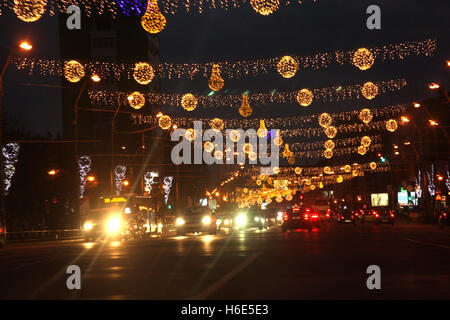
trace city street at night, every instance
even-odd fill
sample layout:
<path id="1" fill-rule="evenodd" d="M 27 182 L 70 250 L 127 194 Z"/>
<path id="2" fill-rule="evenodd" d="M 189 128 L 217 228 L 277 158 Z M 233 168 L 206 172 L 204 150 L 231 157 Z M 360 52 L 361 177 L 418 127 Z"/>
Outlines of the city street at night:
<path id="1" fill-rule="evenodd" d="M 12 244 L 0 253 L 1 288 L 8 288 L 0 293 L 1 299 L 348 299 L 448 299 L 450 286 L 450 229 L 439 230 L 436 226 L 409 224 L 398 224 L 394 226 L 356 225 L 337 226 L 334 222 L 311 231 L 295 230 L 284 233 L 276 226 L 263 231 L 253 229 L 234 234 L 171 236 L 122 242 L 103 242 L 89 243 L 79 240 L 53 242 Z M 74 292 L 66 288 L 66 267 L 72 264 L 78 264 L 82 271 L 82 289 Z M 381 290 L 371 291 L 366 288 L 366 268 L 373 263 L 381 267 Z"/>

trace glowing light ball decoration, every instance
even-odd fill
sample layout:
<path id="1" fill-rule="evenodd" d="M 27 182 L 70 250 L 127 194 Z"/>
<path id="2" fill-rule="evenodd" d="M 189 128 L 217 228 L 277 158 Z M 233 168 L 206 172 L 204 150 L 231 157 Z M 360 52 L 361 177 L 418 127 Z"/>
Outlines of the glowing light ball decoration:
<path id="1" fill-rule="evenodd" d="M 285 56 L 280 59 L 280 60 L 277 65 L 277 69 L 280 74 L 285 78 L 290 78 L 294 77 L 297 71 L 298 71 L 299 65 L 297 61 L 293 58 L 290 56 Z"/>
<path id="2" fill-rule="evenodd" d="M 262 183 L 260 179 L 258 179 L 257 181 L 256 179 L 256 184 L 259 185 L 263 184 Z"/>
<path id="3" fill-rule="evenodd" d="M 325 166 L 323 170 L 325 172 L 323 173 L 329 174 L 331 172 L 331 168 L 327 166 Z"/>
<path id="4" fill-rule="evenodd" d="M 154 75 L 154 70 L 152 66 L 149 64 L 145 62 L 139 62 L 135 64 L 135 67 L 133 72 L 133 76 L 136 81 L 140 84 L 145 85 L 149 84 L 153 79 L 155 74 Z"/>
<path id="5" fill-rule="evenodd" d="M 283 153 L 282 152 L 283 157 L 288 158 L 290 155 L 291 157 L 291 152 L 289 148 L 289 145 L 287 144 L 285 144 L 285 147 Z"/>
<path id="6" fill-rule="evenodd" d="M 287 194 L 289 195 L 286 195 L 285 199 L 288 201 L 290 201 L 294 198 L 293 197 L 291 194 Z"/>
<path id="7" fill-rule="evenodd" d="M 212 71 L 210 79 L 208 81 L 208 85 L 210 89 L 214 91 L 218 91 L 222 89 L 224 85 L 224 81 L 222 77 L 221 77 L 219 65 L 217 64 L 213 64 L 212 69 Z"/>
<path id="8" fill-rule="evenodd" d="M 377 164 L 375 162 L 371 162 L 369 165 L 372 170 L 375 170 L 377 168 Z"/>
<path id="9" fill-rule="evenodd" d="M 330 126 L 332 122 L 332 117 L 327 113 L 322 113 L 319 117 L 318 119 L 319 125 L 323 127 L 324 128 L 326 128 Z"/>
<path id="10" fill-rule="evenodd" d="M 360 48 L 354 53 L 353 58 L 353 64 L 361 70 L 366 70 L 371 68 L 374 63 L 375 59 L 374 56 L 371 51 L 365 48 Z"/>
<path id="11" fill-rule="evenodd" d="M 359 119 L 366 124 L 368 124 L 373 118 L 373 116 L 370 110 L 371 109 L 362 109 L 359 114 Z"/>
<path id="12" fill-rule="evenodd" d="M 351 171 L 351 166 L 350 165 L 346 165 L 344 166 L 344 170 L 346 173 L 350 173 Z"/>
<path id="13" fill-rule="evenodd" d="M 305 107 L 310 105 L 313 101 L 314 95 L 313 97 L 313 93 L 310 90 L 306 89 L 301 89 L 297 94 L 297 101 L 300 105 Z"/>
<path id="14" fill-rule="evenodd" d="M 47 0 L 14 0 L 14 5 L 13 10 L 17 17 L 21 20 L 25 22 L 34 22 L 40 19 L 45 12 L 45 8 L 47 4 Z"/>
<path id="15" fill-rule="evenodd" d="M 331 140 L 327 140 L 324 144 L 325 149 L 329 150 L 333 150 L 335 147 L 335 143 Z"/>
<path id="16" fill-rule="evenodd" d="M 302 168 L 298 167 L 297 166 L 294 170 L 294 172 L 298 175 L 300 175 L 302 172 Z"/>
<path id="17" fill-rule="evenodd" d="M 209 123 L 212 129 L 218 130 L 219 131 L 223 130 L 224 126 L 224 121 L 219 118 L 213 118 Z"/>
<path id="18" fill-rule="evenodd" d="M 139 92 L 133 92 L 133 93 L 129 95 L 127 99 L 131 107 L 137 110 L 141 108 L 145 105 L 145 99 L 144 95 Z"/>
<path id="19" fill-rule="evenodd" d="M 185 135 L 186 139 L 191 140 L 189 141 L 193 141 L 195 139 L 196 135 L 195 130 L 191 128 L 186 130 Z"/>
<path id="20" fill-rule="evenodd" d="M 85 75 L 85 69 L 83 65 L 77 61 L 73 60 L 66 62 L 64 66 L 64 75 L 67 80 L 72 83 L 75 83 L 80 81 Z"/>
<path id="21" fill-rule="evenodd" d="M 250 0 L 250 3 L 253 9 L 260 14 L 266 16 L 271 14 L 277 10 L 280 4 L 280 0 Z"/>
<path id="22" fill-rule="evenodd" d="M 239 110 L 239 112 L 243 117 L 247 117 L 251 115 L 252 111 L 252 109 L 249 104 L 248 97 L 248 95 L 243 95 L 243 98 L 241 106 Z"/>
<path id="23" fill-rule="evenodd" d="M 332 139 L 336 136 L 337 132 L 337 130 L 334 126 L 330 126 L 326 128 L 325 129 L 325 133 L 328 138 Z"/>
<path id="24" fill-rule="evenodd" d="M 260 126 L 257 131 L 257 133 L 258 137 L 263 138 L 267 137 L 268 131 L 265 125 L 265 121 L 264 120 L 260 120 Z"/>
<path id="25" fill-rule="evenodd" d="M 292 165 L 295 164 L 295 158 L 291 156 L 291 157 L 288 158 L 288 163 Z"/>
<path id="26" fill-rule="evenodd" d="M 240 139 L 240 135 L 239 131 L 235 130 L 231 130 L 229 134 L 229 136 L 231 140 L 231 141 L 236 142 Z"/>
<path id="27" fill-rule="evenodd" d="M 158 6 L 157 0 L 148 0 L 146 12 L 142 17 L 141 22 L 142 27 L 148 32 L 154 34 L 161 32 L 164 28 L 166 24 L 166 19 L 161 13 Z"/>
<path id="28" fill-rule="evenodd" d="M 310 187 L 310 191 L 311 189 L 312 191 L 316 189 L 316 186 L 315 185 L 311 185 Z"/>
<path id="29" fill-rule="evenodd" d="M 209 153 L 210 152 L 212 152 L 214 148 L 214 147 L 213 143 L 212 143 L 208 141 L 204 143 L 204 150 Z"/>
<path id="30" fill-rule="evenodd" d="M 172 122 L 171 117 L 167 115 L 164 115 L 160 117 L 158 123 L 161 129 L 166 130 L 167 130 L 171 128 Z"/>
<path id="31" fill-rule="evenodd" d="M 249 153 L 253 152 L 253 146 L 249 143 L 245 143 L 243 146 L 243 150 L 246 154 L 250 154 Z"/>
<path id="32" fill-rule="evenodd" d="M 362 155 L 366 154 L 367 150 L 364 146 L 359 146 L 357 150 L 360 155 Z"/>
<path id="33" fill-rule="evenodd" d="M 15 172 L 15 166 L 18 161 L 19 152 L 20 150 L 20 144 L 14 142 L 8 143 L 3 147 L 2 152 L 4 159 L 4 191 L 6 196 L 11 185 L 11 182 Z"/>
<path id="34" fill-rule="evenodd" d="M 248 158 L 252 161 L 256 161 L 257 159 L 257 153 L 255 152 L 251 152 L 248 154 Z"/>
<path id="35" fill-rule="evenodd" d="M 367 147 L 366 148 L 370 146 L 371 142 L 371 141 L 370 137 L 366 136 L 362 137 L 361 142 L 361 144 L 363 147 Z"/>
<path id="36" fill-rule="evenodd" d="M 278 195 L 277 194 L 276 200 L 275 198 L 276 202 L 281 203 L 283 200 L 282 196 Z"/>
<path id="37" fill-rule="evenodd" d="M 386 129 L 391 132 L 393 132 L 397 130 L 398 126 L 398 125 L 397 121 L 393 119 L 390 119 L 386 121 Z"/>
<path id="38" fill-rule="evenodd" d="M 190 111 L 192 111 L 197 108 L 198 102 L 195 96 L 189 93 L 186 94 L 181 97 L 181 105 L 185 110 Z"/>
<path id="39" fill-rule="evenodd" d="M 379 89 L 378 91 L 378 86 L 371 82 L 366 82 L 361 89 L 361 92 L 364 97 L 369 100 L 373 99 L 374 98 L 378 95 Z"/>
<path id="40" fill-rule="evenodd" d="M 336 180 L 338 183 L 342 183 L 343 181 L 343 177 L 344 176 L 340 175 L 336 178 Z"/>
<path id="41" fill-rule="evenodd" d="M 334 151 L 327 149 L 329 150 L 325 150 L 323 154 L 325 158 L 329 159 L 332 158 L 334 153 L 332 152 Z"/>

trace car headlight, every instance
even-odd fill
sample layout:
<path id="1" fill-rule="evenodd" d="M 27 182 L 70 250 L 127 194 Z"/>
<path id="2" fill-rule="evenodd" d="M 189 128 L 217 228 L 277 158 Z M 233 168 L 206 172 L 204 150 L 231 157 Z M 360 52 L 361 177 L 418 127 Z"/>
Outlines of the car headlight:
<path id="1" fill-rule="evenodd" d="M 236 224 L 237 222 L 238 226 L 242 226 L 246 225 L 247 221 L 247 219 L 246 215 L 242 214 L 239 214 L 236 218 Z"/>
<path id="2" fill-rule="evenodd" d="M 225 225 L 229 225 L 230 221 L 227 219 L 225 219 L 224 222 Z"/>
<path id="3" fill-rule="evenodd" d="M 185 220 L 182 218 L 177 218 L 176 221 L 177 226 L 178 225 L 182 225 L 185 224 Z"/>
<path id="4" fill-rule="evenodd" d="M 260 219 L 259 217 L 255 217 L 254 219 L 257 223 L 258 221 L 259 223 Z"/>
<path id="5" fill-rule="evenodd" d="M 85 222 L 83 226 L 84 230 L 91 230 L 93 229 L 93 225 L 92 223 L 88 221 L 89 222 Z"/>
<path id="6" fill-rule="evenodd" d="M 106 225 L 106 229 L 107 233 L 116 233 L 120 231 L 121 221 L 120 217 L 112 217 L 110 218 L 109 218 Z"/>
<path id="7" fill-rule="evenodd" d="M 210 224 L 211 222 L 211 217 L 208 216 L 204 216 L 202 219 L 202 223 L 205 224 Z"/>
<path id="8" fill-rule="evenodd" d="M 221 219 L 217 219 L 216 221 L 216 225 L 220 225 L 222 222 L 222 220 Z"/>

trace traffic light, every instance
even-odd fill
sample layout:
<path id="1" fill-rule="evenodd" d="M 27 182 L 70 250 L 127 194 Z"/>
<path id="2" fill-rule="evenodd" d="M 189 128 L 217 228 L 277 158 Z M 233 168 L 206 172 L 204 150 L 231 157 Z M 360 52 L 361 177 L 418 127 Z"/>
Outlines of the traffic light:
<path id="1" fill-rule="evenodd" d="M 168 206 L 169 211 L 171 208 L 172 210 L 172 205 L 170 203 Z"/>
<path id="2" fill-rule="evenodd" d="M 381 163 L 385 163 L 386 162 L 386 158 L 383 157 L 381 153 L 378 152 L 377 155 L 379 158 Z"/>

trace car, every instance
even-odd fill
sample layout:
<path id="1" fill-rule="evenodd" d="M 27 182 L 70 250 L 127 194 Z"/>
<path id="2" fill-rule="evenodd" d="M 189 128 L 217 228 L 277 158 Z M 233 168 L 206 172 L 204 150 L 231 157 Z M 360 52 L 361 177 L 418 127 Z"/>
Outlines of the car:
<path id="1" fill-rule="evenodd" d="M 357 217 L 353 211 L 351 209 L 347 208 L 342 208 L 337 214 L 337 219 L 338 225 L 346 224 L 350 224 L 356 225 Z"/>
<path id="2" fill-rule="evenodd" d="M 5 244 L 6 240 L 6 234 L 4 230 L 3 223 L 3 221 L 0 221 L 0 248 L 3 248 Z"/>
<path id="3" fill-rule="evenodd" d="M 361 223 L 365 223 L 374 222 L 375 219 L 374 210 L 366 209 L 361 209 L 359 210 L 359 214 L 358 216 Z"/>
<path id="4" fill-rule="evenodd" d="M 184 235 L 187 233 L 194 233 L 199 232 L 211 234 L 213 235 L 217 233 L 217 225 L 216 218 L 208 208 L 203 206 L 187 207 L 177 216 L 176 221 L 176 235 Z"/>
<path id="5" fill-rule="evenodd" d="M 383 209 L 375 211 L 374 212 L 375 219 L 374 221 L 375 225 L 384 224 L 389 224 L 394 225 L 394 218 L 395 216 L 392 210 L 388 209 Z"/>
<path id="6" fill-rule="evenodd" d="M 444 208 L 440 214 L 438 220 L 439 226 L 442 230 L 445 226 L 449 226 L 450 224 L 449 218 L 450 212 L 450 208 Z"/>
<path id="7" fill-rule="evenodd" d="M 332 217 L 332 213 L 330 209 L 329 209 L 325 212 L 319 213 L 320 219 L 320 221 L 329 223 L 330 222 L 331 222 Z"/>
<path id="8" fill-rule="evenodd" d="M 233 229 L 238 230 L 246 229 L 251 228 L 257 228 L 262 230 L 268 227 L 268 222 L 266 217 L 262 210 L 255 207 L 248 208 L 242 208 L 238 210 L 234 217 L 233 222 Z"/>
<path id="9" fill-rule="evenodd" d="M 82 222 L 83 230 L 83 236 L 86 241 L 94 241 L 100 238 L 107 238 L 113 240 L 120 240 L 124 238 L 124 234 L 128 231 L 129 224 L 124 214 L 119 209 L 111 208 L 100 208 L 96 209 L 91 209 L 88 215 L 84 217 Z"/>
<path id="10" fill-rule="evenodd" d="M 320 227 L 320 221 L 318 213 L 312 212 L 310 208 L 303 208 L 296 206 L 291 206 L 286 208 L 286 210 L 283 214 L 282 231 L 285 232 L 291 229 L 307 229 L 310 231 L 312 230 L 313 226 Z"/>

